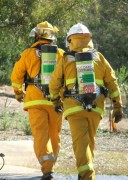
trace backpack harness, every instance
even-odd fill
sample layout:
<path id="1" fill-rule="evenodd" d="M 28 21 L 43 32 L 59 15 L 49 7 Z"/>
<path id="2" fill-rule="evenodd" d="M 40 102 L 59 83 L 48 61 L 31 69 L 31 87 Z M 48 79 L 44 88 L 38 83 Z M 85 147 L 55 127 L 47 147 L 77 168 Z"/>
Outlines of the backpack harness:
<path id="1" fill-rule="evenodd" d="M 25 87 L 25 91 L 27 87 L 29 85 L 34 85 L 39 89 L 45 93 L 43 94 L 47 97 L 49 97 L 49 87 L 48 87 L 50 79 L 50 76 L 54 69 L 56 64 L 57 54 L 57 46 L 55 45 L 50 45 L 47 44 L 43 45 L 38 45 L 33 48 L 35 48 L 40 51 L 38 51 L 39 56 L 41 59 L 41 65 L 39 73 L 33 78 L 30 78 L 30 77 L 26 71 L 26 73 L 24 77 Z"/>
<path id="2" fill-rule="evenodd" d="M 72 97 L 77 100 L 81 102 L 84 109 L 86 109 L 90 112 L 92 108 L 97 108 L 95 107 L 97 106 L 93 105 L 93 101 L 101 94 L 102 94 L 106 97 L 107 97 L 108 91 L 105 87 L 101 86 L 98 86 L 95 81 L 95 77 L 93 61 L 96 59 L 96 50 L 94 49 L 86 52 L 82 52 L 78 53 L 74 51 L 64 53 L 66 54 L 64 55 L 70 55 L 75 57 L 77 74 L 77 78 L 75 86 L 70 90 L 65 86 L 64 98 L 65 97 Z"/>

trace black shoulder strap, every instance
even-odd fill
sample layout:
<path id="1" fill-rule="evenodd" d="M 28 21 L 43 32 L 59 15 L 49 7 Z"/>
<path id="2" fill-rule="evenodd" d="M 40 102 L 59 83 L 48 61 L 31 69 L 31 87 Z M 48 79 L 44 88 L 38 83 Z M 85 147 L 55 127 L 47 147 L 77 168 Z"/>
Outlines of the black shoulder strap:
<path id="1" fill-rule="evenodd" d="M 35 78 L 30 78 L 27 72 L 26 72 L 24 76 L 25 90 L 26 92 L 26 89 L 29 83 L 33 83 L 34 85 Z M 39 50 L 40 52 L 41 48 L 41 45 L 39 44 L 33 47 L 30 48 L 35 48 Z M 37 76 L 36 77 L 36 81 L 37 79 L 38 76 L 38 81 L 39 81 L 38 84 L 40 81 L 40 75 L 41 67 Z M 36 82 L 36 83 L 37 83 L 37 82 Z"/>
<path id="2" fill-rule="evenodd" d="M 37 48 L 35 49 L 41 50 L 41 45 L 39 44 L 31 48 Z"/>
<path id="3" fill-rule="evenodd" d="M 75 55 L 76 51 L 67 51 L 69 52 L 64 52 L 64 55 L 71 55 L 75 57 Z"/>

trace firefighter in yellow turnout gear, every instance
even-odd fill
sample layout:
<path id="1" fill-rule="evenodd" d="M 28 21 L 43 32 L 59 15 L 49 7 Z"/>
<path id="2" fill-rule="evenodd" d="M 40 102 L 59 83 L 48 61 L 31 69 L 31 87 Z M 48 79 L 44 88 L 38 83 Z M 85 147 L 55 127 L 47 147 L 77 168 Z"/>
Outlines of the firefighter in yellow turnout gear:
<path id="1" fill-rule="evenodd" d="M 56 61 L 58 62 L 61 58 L 64 52 L 62 49 L 58 48 L 55 45 L 51 46 L 56 39 L 55 33 L 59 30 L 46 21 L 45 22 L 40 23 L 30 32 L 30 36 L 35 38 L 34 44 L 29 48 L 23 51 L 19 60 L 15 64 L 12 73 L 11 77 L 12 85 L 14 89 L 16 99 L 20 102 L 24 101 L 24 110 L 27 110 L 29 115 L 29 119 L 33 137 L 34 137 L 34 149 L 36 156 L 38 160 L 41 165 L 41 169 L 43 174 L 42 179 L 48 180 L 53 178 L 51 174 L 59 152 L 60 146 L 60 135 L 62 119 L 62 114 L 59 114 L 54 111 L 53 103 L 47 100 L 48 94 L 48 88 L 46 88 L 46 84 L 42 86 L 41 81 L 47 80 L 46 81 L 48 85 L 49 78 L 47 74 L 41 74 L 41 66 L 43 66 L 43 62 L 41 62 L 41 54 L 43 57 L 43 49 L 47 48 L 56 47 L 56 59 L 52 59 L 52 63 Z M 22 85 L 24 82 L 24 78 L 27 72 L 27 77 L 26 81 L 27 85 L 25 95 L 22 89 Z M 44 69 L 47 69 L 47 66 L 44 66 Z M 49 53 L 45 54 L 49 57 Z M 49 66 L 53 68 L 52 64 Z"/>
<path id="2" fill-rule="evenodd" d="M 76 164 L 78 172 L 78 179 L 85 180 L 95 180 L 95 172 L 93 166 L 94 153 L 95 141 L 96 132 L 103 115 L 104 111 L 104 106 L 105 98 L 107 94 L 106 87 L 109 91 L 109 95 L 113 102 L 113 115 L 118 123 L 122 117 L 122 105 L 119 88 L 117 82 L 113 69 L 101 53 L 97 51 L 93 48 L 93 44 L 91 34 L 87 27 L 80 23 L 78 23 L 70 28 L 66 38 L 67 42 L 67 46 L 69 47 L 69 52 L 65 53 L 63 57 L 62 61 L 59 62 L 51 76 L 49 87 L 51 99 L 53 102 L 57 102 L 53 105 L 56 107 L 60 105 L 59 94 L 62 79 L 64 78 L 65 90 L 64 96 L 63 107 L 64 117 L 68 120 L 71 132 L 73 144 L 73 148 L 76 159 Z M 83 62 L 84 57 L 86 61 L 86 57 L 93 61 L 87 61 Z M 79 62 L 82 64 L 78 64 L 80 59 L 83 59 Z M 93 82 L 88 82 L 91 80 Z"/>

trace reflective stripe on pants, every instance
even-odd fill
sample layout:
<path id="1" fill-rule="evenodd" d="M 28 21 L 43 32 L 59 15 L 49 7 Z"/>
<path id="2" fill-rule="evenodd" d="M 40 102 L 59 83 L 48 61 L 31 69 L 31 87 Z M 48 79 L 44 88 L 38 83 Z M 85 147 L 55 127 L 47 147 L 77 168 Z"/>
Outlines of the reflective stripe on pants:
<path id="1" fill-rule="evenodd" d="M 46 155 L 45 155 L 41 157 L 38 159 L 41 164 L 43 161 L 49 160 L 51 160 L 49 159 L 54 160 L 54 156 L 50 154 Z"/>
<path id="2" fill-rule="evenodd" d="M 67 119 L 69 123 L 71 132 L 73 143 L 73 148 L 76 159 L 76 161 L 78 172 L 82 178 L 82 180 L 94 180 L 95 178 L 95 172 L 93 168 L 94 149 L 95 143 L 94 139 L 96 134 L 97 129 L 101 118 L 96 112 L 87 112 L 86 110 L 79 112 L 78 112 L 72 115 L 68 115 Z"/>
<path id="3" fill-rule="evenodd" d="M 62 115 L 56 113 L 54 110 L 53 106 L 45 106 L 47 105 L 43 106 L 33 107 L 28 109 L 30 124 L 32 132 L 32 134 L 34 138 L 34 149 L 36 156 L 42 166 L 41 169 L 44 175 L 45 174 L 52 171 L 54 165 L 60 148 L 60 135 L 62 119 Z"/>

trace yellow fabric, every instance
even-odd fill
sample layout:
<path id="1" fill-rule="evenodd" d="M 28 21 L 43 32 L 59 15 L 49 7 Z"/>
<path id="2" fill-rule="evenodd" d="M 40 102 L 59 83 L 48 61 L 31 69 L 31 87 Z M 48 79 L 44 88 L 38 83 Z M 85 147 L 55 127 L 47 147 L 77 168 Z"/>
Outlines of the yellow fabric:
<path id="1" fill-rule="evenodd" d="M 12 81 L 12 86 L 15 87 L 16 90 L 22 89 L 22 85 L 21 84 L 13 83 Z"/>
<path id="2" fill-rule="evenodd" d="M 39 161 L 41 165 L 41 168 L 43 173 L 47 173 L 53 170 L 53 167 L 60 149 L 60 135 L 62 119 L 62 115 L 60 114 L 55 113 L 54 108 L 51 106 L 41 106 L 37 107 L 33 107 L 28 109 L 30 124 L 32 130 L 32 134 L 34 138 L 34 149 L 36 156 Z M 48 157 L 48 158 L 45 157 L 49 156 Z M 51 154 L 51 158 L 50 156 Z M 44 160 L 43 158 L 44 156 Z"/>
<path id="3" fill-rule="evenodd" d="M 56 160 L 60 147 L 60 134 L 62 119 L 62 114 L 57 114 L 54 110 L 53 103 L 45 98 L 44 93 L 40 90 L 34 85 L 28 85 L 28 86 L 25 93 L 24 104 L 24 110 L 28 110 L 30 123 L 31 128 L 34 139 L 34 150 L 37 157 L 41 165 L 41 169 L 43 173 L 47 173 L 52 171 L 53 170 L 53 166 Z M 12 85 L 14 89 L 14 93 L 21 92 L 23 83 L 24 83 L 24 76 L 26 72 L 28 73 L 31 78 L 34 78 L 38 73 L 40 69 L 41 62 L 40 59 L 39 52 L 40 51 L 35 48 L 33 48 L 37 45 L 43 44 L 47 44 L 50 42 L 46 40 L 42 40 L 35 43 L 29 48 L 23 51 L 20 58 L 15 64 L 12 73 L 11 77 Z M 58 48 L 57 60 L 57 64 L 61 59 L 64 51 L 63 50 Z"/>
<path id="4" fill-rule="evenodd" d="M 66 87 L 68 85 L 76 82 L 76 78 L 71 78 L 73 79 L 67 79 L 66 82 Z M 104 84 L 103 80 L 99 79 L 97 79 L 95 80 L 98 85 L 103 86 L 104 86 Z"/>
<path id="5" fill-rule="evenodd" d="M 73 35 L 69 37 L 69 50 L 72 51 L 80 51 L 84 48 L 86 47 L 87 48 L 93 48 L 93 44 L 90 36 L 88 36 L 85 34 L 86 35 L 80 34 L 75 34 L 77 35 Z"/>
<path id="6" fill-rule="evenodd" d="M 19 60 L 19 61 L 16 62 L 14 67 L 12 73 L 11 77 L 12 85 L 15 91 L 19 90 L 24 82 L 24 76 L 26 72 L 27 71 L 30 77 L 33 78 L 37 75 L 40 69 L 40 57 L 37 56 L 36 52 L 36 48 L 34 48 L 35 46 L 39 44 L 47 44 L 50 42 L 46 40 L 42 40 L 33 44 L 31 47 L 33 47 L 33 48 L 29 48 L 22 52 L 21 56 Z M 27 88 L 25 97 L 24 102 L 24 108 L 26 109 L 32 106 L 38 105 L 42 105 L 44 100 L 45 103 L 51 105 L 53 104 L 51 103 L 46 102 L 47 100 L 44 96 L 43 92 L 38 89 L 38 88 L 33 85 L 29 85 Z M 64 52 L 62 49 L 58 48 L 58 49 L 57 64 L 61 58 Z M 35 100 L 36 102 L 38 99 L 38 101 L 35 105 Z"/>
<path id="7" fill-rule="evenodd" d="M 47 100 L 46 98 L 46 100 L 44 99 L 42 100 L 35 100 L 24 103 L 24 109 L 25 109 L 32 106 L 45 105 L 53 105 L 53 103 L 52 102 Z"/>
<path id="8" fill-rule="evenodd" d="M 63 75 L 64 74 L 65 81 L 67 85 L 68 89 L 72 89 L 74 87 L 75 83 L 74 84 L 76 77 L 76 66 L 75 59 L 71 61 L 69 60 L 69 56 L 64 56 L 62 61 L 60 61 L 51 76 L 51 80 L 49 85 L 50 89 L 50 93 L 52 94 L 52 98 L 54 99 L 54 94 L 59 94 L 59 88 L 61 87 L 61 83 Z M 94 60 L 94 68 L 96 81 L 99 86 L 105 85 L 109 92 L 109 96 L 110 95 L 115 93 L 115 98 L 113 95 L 113 98 L 119 99 L 116 97 L 120 97 L 119 88 L 117 82 L 117 80 L 114 74 L 114 72 L 110 65 L 104 57 L 100 52 L 96 52 L 96 54 L 98 58 L 95 62 Z M 96 108 L 100 108 L 100 114 L 102 115 L 104 111 L 104 108 L 105 98 L 102 94 L 92 103 L 98 107 Z M 80 106 L 81 104 L 75 100 L 71 100 L 70 102 L 70 98 L 66 98 L 64 101 L 64 114 L 67 109 L 77 106 L 77 105 Z M 120 100 L 120 106 L 122 103 L 120 98 Z"/>
<path id="9" fill-rule="evenodd" d="M 67 79 L 66 82 L 66 87 L 68 85 L 76 82 L 76 78 L 71 78 L 73 79 Z"/>
<path id="10" fill-rule="evenodd" d="M 68 109 L 64 111 L 64 116 L 65 118 L 69 115 L 73 114 L 77 112 L 82 111 L 84 110 L 82 106 L 78 105 L 80 106 L 77 105 L 75 106 L 70 108 L 66 108 Z"/>
<path id="11" fill-rule="evenodd" d="M 78 173 L 79 173 L 83 180 L 95 180 L 95 172 L 93 168 L 89 168 L 88 164 L 93 164 L 95 142 L 94 140 L 99 123 L 101 118 L 104 113 L 105 95 L 101 94 L 93 101 L 93 105 L 97 107 L 92 109 L 91 113 L 83 108 L 81 102 L 78 101 L 71 97 L 63 99 L 63 109 L 65 118 L 68 120 L 70 127 L 73 143 L 73 149 L 76 157 Z M 49 86 L 50 94 L 52 94 L 52 98 L 58 94 L 61 86 L 62 78 L 64 76 L 64 81 L 68 90 L 74 89 L 75 84 L 75 80 L 77 76 L 75 57 L 68 55 L 64 55 L 62 61 L 59 62 L 51 76 L 51 80 Z M 108 89 L 110 97 L 116 100 L 121 105 L 120 93 L 116 93 L 120 91 L 119 90 L 116 77 L 112 68 L 108 62 L 100 52 L 95 52 L 94 70 L 95 74 L 96 82 L 99 86 L 104 86 Z M 81 52 L 85 52 L 88 50 L 93 48 L 93 44 L 91 40 L 89 41 L 88 37 L 84 39 L 80 38 L 80 36 L 75 35 L 72 39 L 70 35 L 71 42 L 69 44 L 69 49 L 74 51 Z"/>
<path id="12" fill-rule="evenodd" d="M 110 94 L 110 98 L 114 98 L 118 96 L 119 96 L 120 93 L 119 90 L 118 90 L 114 91 L 114 92 Z"/>
<path id="13" fill-rule="evenodd" d="M 95 137 L 98 126 L 100 122 L 100 116 L 94 112 L 89 112 L 89 113 L 85 111 L 82 111 L 80 112 L 75 113 L 75 115 L 69 115 L 67 118 L 67 119 L 69 123 L 72 136 L 73 145 L 73 149 L 75 154 L 76 159 L 76 163 L 78 171 L 82 178 L 83 179 L 88 179 L 92 180 L 94 179 L 94 175 L 95 173 L 93 168 L 89 168 L 93 166 L 94 151 L 95 143 L 94 137 Z M 92 166 L 87 166 L 90 164 Z"/>
<path id="14" fill-rule="evenodd" d="M 78 169 L 78 173 L 80 173 L 86 170 L 93 170 L 93 164 L 91 163 L 83 166 L 80 166 Z"/>

